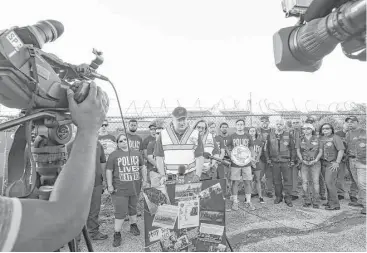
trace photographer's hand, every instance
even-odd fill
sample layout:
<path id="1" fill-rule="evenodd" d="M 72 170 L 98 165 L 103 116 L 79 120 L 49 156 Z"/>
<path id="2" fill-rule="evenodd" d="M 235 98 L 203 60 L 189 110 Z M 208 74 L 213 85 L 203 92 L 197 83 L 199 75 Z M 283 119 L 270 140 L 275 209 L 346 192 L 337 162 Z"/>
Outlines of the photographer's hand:
<path id="1" fill-rule="evenodd" d="M 57 250 L 77 236 L 85 225 L 89 212 L 95 177 L 95 172 L 90 169 L 95 167 L 95 161 L 97 146 L 97 134 L 103 120 L 105 119 L 108 108 L 108 98 L 95 83 L 91 83 L 89 93 L 86 99 L 77 105 L 73 97 L 74 93 L 70 90 L 67 91 L 70 112 L 73 121 L 78 127 L 77 132 L 69 158 L 60 173 L 54 185 L 54 188 L 48 201 L 33 199 L 20 199 L 21 205 L 18 226 L 14 231 L 19 231 L 14 233 L 11 240 L 15 241 L 12 251 L 44 251 L 51 252 Z"/>
<path id="2" fill-rule="evenodd" d="M 106 116 L 108 109 L 109 105 L 109 101 L 107 95 L 102 91 L 100 87 L 97 87 L 95 83 L 91 82 L 90 84 L 89 93 L 85 100 L 79 104 L 74 100 L 74 92 L 70 89 L 67 90 L 67 96 L 69 104 L 69 108 L 73 122 L 78 128 L 90 130 L 91 129 L 99 131 L 98 130 Z"/>

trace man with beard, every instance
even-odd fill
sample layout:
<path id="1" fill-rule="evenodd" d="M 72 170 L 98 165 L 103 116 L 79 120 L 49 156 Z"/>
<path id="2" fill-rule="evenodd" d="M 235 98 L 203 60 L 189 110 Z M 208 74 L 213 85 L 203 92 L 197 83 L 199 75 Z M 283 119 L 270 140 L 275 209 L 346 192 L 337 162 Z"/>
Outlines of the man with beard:
<path id="1" fill-rule="evenodd" d="M 220 153 L 218 146 L 215 140 L 213 135 L 208 131 L 208 125 L 205 120 L 201 120 L 197 122 L 196 127 L 203 142 L 204 148 L 204 152 L 206 152 L 218 158 Z M 204 180 L 217 179 L 217 166 L 218 166 L 216 161 L 205 158 L 204 159 L 204 167 L 203 165 L 201 180 Z"/>
<path id="2" fill-rule="evenodd" d="M 266 187 L 265 192 L 266 190 L 266 195 L 269 199 L 273 197 L 273 181 L 272 168 L 268 165 L 265 157 L 265 153 L 267 145 L 266 141 L 267 141 L 268 136 L 272 130 L 269 126 L 270 122 L 268 116 L 262 116 L 260 119 L 260 127 L 259 132 L 263 140 L 265 140 L 264 149 L 261 155 L 260 160 L 259 162 L 263 164 L 264 168 L 264 172 L 266 180 Z"/>
<path id="3" fill-rule="evenodd" d="M 295 165 L 292 168 L 292 184 L 293 186 L 291 195 L 293 201 L 299 198 L 298 195 L 298 184 L 299 178 L 300 164 L 298 161 L 298 157 L 296 157 Z M 294 144 L 295 145 L 297 140 L 299 140 L 302 136 L 303 135 L 302 130 L 302 124 L 301 119 L 298 117 L 292 120 L 292 129 L 289 131 L 292 136 Z"/>
<path id="4" fill-rule="evenodd" d="M 224 143 L 224 138 L 223 140 L 222 136 L 217 135 L 216 123 L 214 122 L 209 122 L 208 125 L 209 129 L 209 133 L 213 136 L 218 147 L 220 151 L 219 157 L 220 159 L 224 159 L 225 154 L 226 150 L 225 152 L 226 147 Z M 229 168 L 221 164 L 218 164 L 217 173 L 218 171 L 218 178 L 220 179 L 227 178 L 228 169 Z"/>
<path id="5" fill-rule="evenodd" d="M 273 174 L 273 180 L 275 187 L 275 193 L 276 199 L 274 200 L 274 204 L 278 204 L 283 201 L 283 197 L 285 202 L 289 207 L 293 207 L 291 195 L 292 191 L 292 168 L 296 159 L 296 155 L 295 144 L 292 136 L 288 132 L 284 130 L 285 126 L 283 120 L 278 120 L 276 123 L 276 129 L 269 134 L 266 144 L 267 145 L 266 149 L 265 156 L 267 160 L 268 166 L 272 166 Z M 283 196 L 283 188 L 284 189 L 284 198 Z"/>
<path id="6" fill-rule="evenodd" d="M 202 139 L 201 139 L 197 130 L 189 127 L 187 120 L 187 110 L 182 107 L 176 107 L 172 113 L 172 122 L 162 131 L 157 140 L 154 154 L 156 157 L 157 168 L 161 178 L 161 185 L 166 180 L 178 174 L 179 169 L 183 164 L 186 169 L 184 175 L 185 183 L 192 182 L 199 182 L 201 177 L 204 158 L 203 155 L 204 151 Z"/>
<path id="7" fill-rule="evenodd" d="M 106 158 L 107 160 L 109 155 L 110 154 L 115 150 L 117 146 L 116 144 L 116 140 L 115 136 L 111 135 L 107 130 L 109 124 L 107 119 L 106 118 L 103 122 L 101 127 L 99 131 L 99 135 L 98 139 L 101 144 L 103 147 Z"/>
<path id="8" fill-rule="evenodd" d="M 345 119 L 345 121 L 348 125 L 349 130 L 346 136 L 347 152 L 349 159 L 350 170 L 353 178 L 357 182 L 359 199 L 360 203 L 350 202 L 349 205 L 363 207 L 361 213 L 366 215 L 366 130 L 359 125 L 358 117 L 354 116 L 350 116 Z"/>
<path id="9" fill-rule="evenodd" d="M 157 169 L 157 166 L 154 154 L 154 150 L 156 145 L 156 140 L 157 140 L 160 133 L 164 128 L 163 127 L 163 122 L 157 120 L 156 124 L 155 139 L 150 142 L 149 143 L 147 147 L 147 171 L 148 181 L 151 187 L 155 187 L 159 186 L 159 180 L 155 180 L 160 177 Z"/>
<path id="10" fill-rule="evenodd" d="M 138 123 L 136 119 L 131 119 L 128 124 L 129 130 L 129 131 L 127 134 L 130 149 L 138 151 L 143 152 L 143 143 L 142 139 L 136 132 L 138 128 Z"/>

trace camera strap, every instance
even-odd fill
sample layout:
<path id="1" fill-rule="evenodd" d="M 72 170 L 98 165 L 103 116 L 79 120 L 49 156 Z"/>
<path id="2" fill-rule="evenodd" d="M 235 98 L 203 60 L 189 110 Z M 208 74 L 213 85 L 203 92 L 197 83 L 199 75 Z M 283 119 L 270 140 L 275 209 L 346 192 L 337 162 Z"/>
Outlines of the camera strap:
<path id="1" fill-rule="evenodd" d="M 36 59 L 35 60 L 36 54 L 35 49 L 31 45 L 28 49 L 30 57 L 29 63 L 30 63 L 31 76 L 34 80 L 35 81 L 31 81 L 32 86 L 31 88 L 33 93 L 35 91 L 37 87 L 37 83 L 39 82 L 37 70 Z"/>

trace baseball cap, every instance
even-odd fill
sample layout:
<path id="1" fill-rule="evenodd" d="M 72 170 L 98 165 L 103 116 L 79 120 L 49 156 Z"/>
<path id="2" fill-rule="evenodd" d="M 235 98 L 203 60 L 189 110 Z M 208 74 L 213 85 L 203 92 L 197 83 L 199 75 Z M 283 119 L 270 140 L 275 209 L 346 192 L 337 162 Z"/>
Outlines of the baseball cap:
<path id="1" fill-rule="evenodd" d="M 152 123 L 151 121 L 148 127 L 149 128 L 153 126 L 156 127 L 156 121 L 152 121 Z"/>
<path id="2" fill-rule="evenodd" d="M 355 116 L 348 116 L 345 120 L 346 123 L 349 119 L 350 120 L 359 122 L 358 118 Z"/>
<path id="3" fill-rule="evenodd" d="M 178 119 L 185 118 L 187 117 L 187 110 L 183 107 L 177 107 L 173 110 L 172 115 L 172 116 Z"/>
<path id="4" fill-rule="evenodd" d="M 315 130 L 315 128 L 312 124 L 308 123 L 305 124 L 301 127 L 304 128 L 312 128 L 310 129 Z"/>

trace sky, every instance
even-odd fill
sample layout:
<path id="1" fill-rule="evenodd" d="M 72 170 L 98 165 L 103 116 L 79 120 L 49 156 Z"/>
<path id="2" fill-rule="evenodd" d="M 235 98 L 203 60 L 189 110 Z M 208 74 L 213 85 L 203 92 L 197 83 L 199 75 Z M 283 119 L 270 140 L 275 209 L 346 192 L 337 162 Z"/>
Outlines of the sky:
<path id="1" fill-rule="evenodd" d="M 296 21 L 293 17 L 286 19 L 282 10 L 280 0 L 251 1 L 247 0 L 187 0 L 183 1 L 169 0 L 130 1 L 116 0 L 76 0 L 72 1 L 36 0 L 20 0 L 16 1 L 1 1 L 0 30 L 16 26 L 32 25 L 42 19 L 53 19 L 61 21 L 66 29 L 59 39 L 44 46 L 43 50 L 57 55 L 63 60 L 74 64 L 89 63 L 93 59 L 92 48 L 102 50 L 105 61 L 98 71 L 109 78 L 115 84 L 124 112 L 135 104 L 139 112 L 147 101 L 154 110 L 158 111 L 163 99 L 166 106 L 170 108 L 180 105 L 188 107 L 211 107 L 218 104 L 221 108 L 230 109 L 236 106 L 240 109 L 247 109 L 247 102 L 251 92 L 253 111 L 260 113 L 267 110 L 265 104 L 271 104 L 271 109 L 303 110 L 328 110 L 343 109 L 350 106 L 351 102 L 365 102 L 364 81 L 366 64 L 355 60 L 351 60 L 344 56 L 339 47 L 324 59 L 321 69 L 314 73 L 292 72 L 280 72 L 274 64 L 272 35 L 281 28 L 294 25 Z M 111 100 L 110 116 L 117 114 L 117 103 L 112 89 L 108 83 L 100 81 L 96 83 L 107 92 Z"/>

